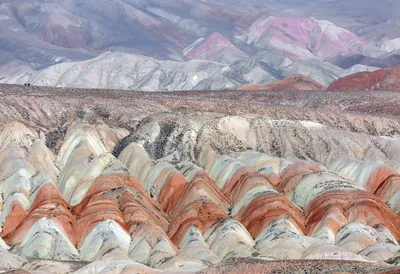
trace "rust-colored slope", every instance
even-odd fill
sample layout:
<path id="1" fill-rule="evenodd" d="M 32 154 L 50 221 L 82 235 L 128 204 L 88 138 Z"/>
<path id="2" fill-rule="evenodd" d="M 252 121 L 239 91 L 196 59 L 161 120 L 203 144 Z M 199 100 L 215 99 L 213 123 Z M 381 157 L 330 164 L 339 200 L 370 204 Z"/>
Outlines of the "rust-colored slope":
<path id="1" fill-rule="evenodd" d="M 388 228 L 396 239 L 400 239 L 400 217 L 386 206 L 384 202 L 372 194 L 364 191 L 346 191 L 339 190 L 335 191 L 329 191 L 315 199 L 305 210 L 307 217 L 306 223 L 311 236 L 318 226 L 320 227 L 324 220 L 331 219 L 330 225 L 336 229 L 340 229 L 345 224 L 356 222 L 368 225 L 372 227 L 382 224 Z M 332 211 L 336 211 L 334 215 L 329 215 Z M 344 217 L 346 219 L 340 221 L 340 217 Z M 333 221 L 332 216 L 337 216 Z"/>
<path id="2" fill-rule="evenodd" d="M 344 77 L 333 82 L 327 89 L 329 91 L 366 91 L 370 90 L 383 91 L 400 91 L 400 66 L 390 68 L 386 69 L 382 69 L 372 72 L 361 72 Z"/>
<path id="3" fill-rule="evenodd" d="M 70 240 L 73 244 L 77 244 L 76 217 L 70 212 L 70 208 L 67 202 L 63 198 L 53 183 L 47 183 L 42 185 L 37 193 L 29 211 L 25 219 L 15 230 L 4 236 L 4 238 L 9 244 L 14 245 L 21 243 L 31 227 L 39 220 L 43 218 L 55 219 L 59 222 L 67 234 Z"/>

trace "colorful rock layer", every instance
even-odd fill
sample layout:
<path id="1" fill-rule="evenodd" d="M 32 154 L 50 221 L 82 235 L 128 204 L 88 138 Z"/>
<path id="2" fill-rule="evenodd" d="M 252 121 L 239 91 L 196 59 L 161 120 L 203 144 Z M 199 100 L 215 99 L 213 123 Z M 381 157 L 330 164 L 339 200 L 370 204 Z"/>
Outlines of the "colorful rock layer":
<path id="1" fill-rule="evenodd" d="M 349 143 L 347 156 L 337 150 L 334 158 L 323 159 L 324 154 L 320 151 L 321 163 L 291 157 L 281 158 L 248 149 L 234 153 L 220 154 L 210 146 L 197 147 L 191 160 L 152 159 L 150 145 L 138 140 L 131 142 L 127 131 L 102 125 L 73 124 L 65 135 L 57 155 L 45 145 L 43 138 L 35 131 L 19 122 L 8 123 L 0 133 L 1 226 L 0 259 L 2 271 L 20 269 L 39 272 L 112 273 L 155 273 L 163 271 L 191 271 L 219 272 L 214 266 L 232 260 L 239 260 L 239 268 L 250 261 L 240 263 L 240 259 L 257 260 L 248 266 L 255 271 L 263 261 L 277 261 L 270 267 L 274 270 L 280 260 L 301 260 L 307 266 L 307 260 L 316 260 L 315 265 L 330 265 L 325 260 L 350 260 L 383 270 L 393 269 L 387 262 L 399 264 L 400 215 L 400 163 L 397 156 L 400 152 L 400 148 L 395 141 L 388 141 L 385 148 L 387 155 L 372 148 Z M 208 133 L 233 134 L 231 139 L 249 143 L 252 126 L 238 117 L 224 117 L 208 127 Z M 177 146 L 194 145 L 188 134 L 174 141 Z M 153 128 L 146 127 L 150 137 L 160 124 L 153 124 Z M 362 160 L 350 156 L 358 153 L 365 154 Z M 304 128 L 312 129 L 318 126 L 304 123 Z M 113 148 L 124 143 L 117 154 Z M 164 141 L 165 147 L 172 144 Z"/>

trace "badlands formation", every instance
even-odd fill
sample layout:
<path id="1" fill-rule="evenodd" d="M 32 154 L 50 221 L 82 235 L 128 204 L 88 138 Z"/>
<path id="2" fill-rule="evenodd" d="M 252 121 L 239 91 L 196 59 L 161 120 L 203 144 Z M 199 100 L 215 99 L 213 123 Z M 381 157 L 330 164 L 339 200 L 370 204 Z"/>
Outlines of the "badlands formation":
<path id="1" fill-rule="evenodd" d="M 400 95 L 394 92 L 288 91 L 243 91 L 146 93 L 111 90 L 80 90 L 0 85 L 0 180 L 1 202 L 0 225 L 0 270 L 22 273 L 194 273 L 398 273 L 400 269 L 400 130 Z"/>

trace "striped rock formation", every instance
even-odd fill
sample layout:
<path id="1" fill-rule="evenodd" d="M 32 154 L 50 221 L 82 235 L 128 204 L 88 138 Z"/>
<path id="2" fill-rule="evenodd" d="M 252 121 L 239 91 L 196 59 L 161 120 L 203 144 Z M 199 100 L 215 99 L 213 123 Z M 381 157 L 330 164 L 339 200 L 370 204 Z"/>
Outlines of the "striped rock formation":
<path id="1" fill-rule="evenodd" d="M 307 120 L 290 120 L 250 114 L 234 115 L 189 112 L 185 114 L 144 115 L 139 112 L 125 119 L 137 118 L 139 122 L 130 128 L 110 122 L 107 115 L 94 116 L 87 110 L 90 115 L 85 119 L 65 118 L 66 130 L 61 136 L 42 132 L 54 126 L 43 118 L 40 127 L 35 125 L 35 119 L 23 122 L 15 120 L 3 123 L 0 132 L 0 190 L 1 194 L 0 227 L 0 271 L 12 270 L 36 273 L 158 273 L 162 272 L 243 273 L 286 271 L 293 273 L 312 273 L 322 269 L 328 274 L 341 270 L 351 273 L 396 273 L 400 264 L 400 186 L 400 142 L 396 134 L 385 133 L 383 122 L 374 127 L 382 133 L 372 134 L 361 126 L 350 131 Z M 347 119 L 354 128 L 358 120 Z"/>

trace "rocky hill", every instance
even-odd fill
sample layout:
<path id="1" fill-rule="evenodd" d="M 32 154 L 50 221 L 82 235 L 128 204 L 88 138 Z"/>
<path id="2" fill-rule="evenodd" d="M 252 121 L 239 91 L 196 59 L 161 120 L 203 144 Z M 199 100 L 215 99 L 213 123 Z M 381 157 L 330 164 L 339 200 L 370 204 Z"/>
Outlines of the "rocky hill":
<path id="1" fill-rule="evenodd" d="M 400 91 L 400 66 L 387 69 L 382 69 L 372 72 L 362 72 L 350 75 L 333 82 L 328 88 L 329 91 L 338 90 L 351 91 L 355 90 L 360 91 L 368 90 L 383 91 L 387 90 L 394 91 Z"/>
<path id="2" fill-rule="evenodd" d="M 387 10 L 376 2 L 363 3 L 363 11 L 348 10 L 354 6 L 344 1 L 338 1 L 337 6 L 322 0 L 281 2 L 275 1 L 239 1 L 227 4 L 225 0 L 209 1 L 178 0 L 171 3 L 149 0 L 121 1 L 86 1 L 76 0 L 58 1 L 17 0 L 0 2 L 0 83 L 24 83 L 28 82 L 61 86 L 70 85 L 88 88 L 119 88 L 148 90 L 153 89 L 162 90 L 195 88 L 204 89 L 219 89 L 239 84 L 268 84 L 293 74 L 303 74 L 327 87 L 332 81 L 351 73 L 399 65 L 396 28 L 396 9 Z M 184 62 L 179 67 L 187 67 L 188 74 L 192 74 L 192 60 L 216 62 L 222 69 L 199 87 L 192 83 L 193 79 L 184 72 L 179 79 L 169 79 L 175 75 L 168 72 L 176 69 L 176 62 Z M 152 67 L 162 64 L 160 71 L 154 76 L 168 79 L 152 80 L 153 84 L 143 84 L 149 80 L 128 73 L 132 81 L 120 80 L 120 67 L 136 64 L 133 60 L 147 58 L 154 59 Z M 96 66 L 108 58 L 112 70 L 104 69 L 98 76 L 96 67 L 91 71 L 93 79 L 87 81 L 86 71 L 84 78 L 73 81 L 63 76 L 72 66 L 77 71 L 89 64 Z M 207 78 L 210 72 L 206 69 L 195 76 L 199 79 Z M 129 61 L 121 65 L 119 54 L 131 54 L 124 57 Z M 226 66 L 239 68 L 232 73 L 225 70 Z M 135 68 L 128 68 L 134 74 Z M 351 71 L 344 74 L 343 69 Z M 206 67 L 215 65 L 207 63 Z"/>
<path id="3" fill-rule="evenodd" d="M 21 273 L 150 273 L 171 272 L 232 273 L 288 271 L 299 272 L 395 273 L 399 271 L 400 203 L 398 198 L 400 174 L 399 142 L 400 130 L 399 110 L 400 94 L 391 92 L 329 92 L 323 91 L 283 92 L 237 91 L 152 93 L 128 91 L 62 89 L 0 85 L 0 181 L 1 203 L 0 212 L 0 271 L 13 271 Z"/>

